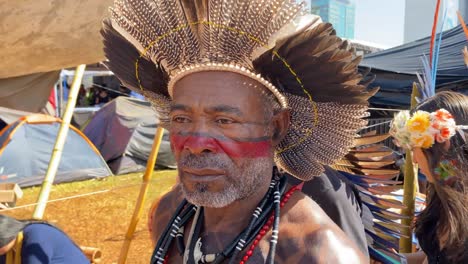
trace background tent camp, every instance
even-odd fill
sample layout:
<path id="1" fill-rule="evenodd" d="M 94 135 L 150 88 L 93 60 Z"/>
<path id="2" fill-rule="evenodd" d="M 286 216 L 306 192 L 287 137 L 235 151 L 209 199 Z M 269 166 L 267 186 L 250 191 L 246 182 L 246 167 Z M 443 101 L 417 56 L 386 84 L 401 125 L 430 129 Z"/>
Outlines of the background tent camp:
<path id="1" fill-rule="evenodd" d="M 40 114 L 36 114 L 21 118 L 3 129 L 0 135 L 0 182 L 13 182 L 18 184 L 23 187 L 41 184 L 48 166 L 55 140 L 61 121 L 60 119 Z M 67 137 L 59 166 L 58 172 L 55 179 L 55 183 L 74 181 L 95 178 L 105 177 L 112 174 L 107 165 L 91 142 L 78 130 L 70 125 L 70 130 Z"/>
<path id="2" fill-rule="evenodd" d="M 380 86 L 380 90 L 375 96 L 370 99 L 371 104 L 375 106 L 391 106 L 401 108 L 408 108 L 410 104 L 410 98 L 413 82 L 417 81 L 416 73 L 421 73 L 423 70 L 422 55 L 429 57 L 430 43 L 430 35 L 428 37 L 390 49 L 367 55 L 360 64 L 360 69 L 369 68 L 376 78 L 371 85 L 376 86 Z M 442 39 L 438 64 L 436 89 L 439 90 L 451 88 L 460 92 L 468 92 L 468 86 L 455 84 L 460 83 L 465 84 L 468 79 L 468 70 L 463 58 L 462 49 L 467 45 L 465 35 L 461 26 L 459 26 L 442 33 Z"/>
<path id="3" fill-rule="evenodd" d="M 119 97 L 105 105 L 98 111 L 94 115 L 89 123 L 83 130 L 86 136 L 94 143 L 115 174 L 121 174 L 144 170 L 151 148 L 158 122 L 157 114 L 152 108 L 150 103 L 142 100 L 126 97 Z M 170 144 L 167 131 L 165 131 L 158 155 L 156 166 L 171 168 L 175 168 L 175 160 L 171 151 Z"/>

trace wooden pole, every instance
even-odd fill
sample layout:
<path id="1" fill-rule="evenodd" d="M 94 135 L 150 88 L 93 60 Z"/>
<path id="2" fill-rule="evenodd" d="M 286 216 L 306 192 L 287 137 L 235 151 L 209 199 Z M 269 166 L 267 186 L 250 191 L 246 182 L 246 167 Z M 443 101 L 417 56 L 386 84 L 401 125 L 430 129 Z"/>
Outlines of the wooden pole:
<path id="1" fill-rule="evenodd" d="M 77 66 L 72 86 L 69 92 L 68 101 L 60 128 L 56 140 L 55 144 L 48 167 L 41 189 L 33 216 L 34 219 L 42 219 L 54 179 L 60 163 L 62 152 L 68 132 L 79 90 L 86 65 L 85 64 Z"/>
<path id="2" fill-rule="evenodd" d="M 149 184 L 151 180 L 156 162 L 164 130 L 162 127 L 158 127 L 155 135 L 153 143 L 151 152 L 149 158 L 147 162 L 146 169 L 145 173 L 143 177 L 143 182 L 141 186 L 139 195 L 136 204 L 133 215 L 126 234 L 125 238 L 124 243 L 121 250 L 118 263 L 122 264 L 126 263 L 126 261 L 129 249 L 136 227 L 141 216 L 143 207 L 149 187 Z"/>
<path id="3" fill-rule="evenodd" d="M 414 216 L 415 201 L 418 182 L 417 179 L 417 166 L 413 164 L 411 151 L 406 151 L 406 157 L 404 171 L 404 184 L 403 203 L 406 208 L 402 210 L 402 214 L 410 217 L 407 219 L 402 219 L 402 224 L 409 227 L 402 229 L 402 234 L 409 238 L 401 237 L 399 243 L 400 253 L 412 253 L 412 232 L 411 228 Z M 413 88 L 411 98 L 411 109 L 415 108 L 417 104 L 416 98 L 420 96 L 417 88 L 416 83 L 413 83 Z"/>
<path id="4" fill-rule="evenodd" d="M 89 247 L 80 246 L 80 248 L 86 257 L 92 264 L 96 264 L 101 262 L 102 260 L 102 253 L 100 249 L 99 248 Z"/>

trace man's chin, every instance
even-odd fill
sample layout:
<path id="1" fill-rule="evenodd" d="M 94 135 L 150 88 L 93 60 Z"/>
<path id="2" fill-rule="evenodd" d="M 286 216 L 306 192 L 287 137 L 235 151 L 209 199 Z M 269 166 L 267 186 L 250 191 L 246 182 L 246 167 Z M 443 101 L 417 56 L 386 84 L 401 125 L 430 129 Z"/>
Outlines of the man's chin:
<path id="1" fill-rule="evenodd" d="M 187 190 L 182 183 L 182 189 L 185 199 L 192 204 L 199 206 L 214 208 L 222 208 L 227 206 L 232 203 L 236 200 L 235 196 L 225 192 L 211 192 L 207 190 Z"/>

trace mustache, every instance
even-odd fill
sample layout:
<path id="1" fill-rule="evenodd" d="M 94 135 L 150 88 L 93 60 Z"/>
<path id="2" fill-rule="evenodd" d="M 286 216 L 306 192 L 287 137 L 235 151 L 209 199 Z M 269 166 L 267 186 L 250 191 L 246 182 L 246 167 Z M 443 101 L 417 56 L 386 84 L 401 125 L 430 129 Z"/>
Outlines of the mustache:
<path id="1" fill-rule="evenodd" d="M 223 169 L 227 169 L 231 168 L 233 164 L 227 155 L 210 153 L 205 153 L 196 155 L 192 153 L 179 157 L 179 167 L 187 167 L 196 169 L 211 168 Z"/>

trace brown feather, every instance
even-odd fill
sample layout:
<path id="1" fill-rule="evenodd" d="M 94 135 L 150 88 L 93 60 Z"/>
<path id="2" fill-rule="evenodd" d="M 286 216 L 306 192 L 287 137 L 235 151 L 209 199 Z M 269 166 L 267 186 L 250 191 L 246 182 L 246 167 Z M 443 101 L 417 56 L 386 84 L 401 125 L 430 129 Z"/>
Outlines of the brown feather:
<path id="1" fill-rule="evenodd" d="M 105 64 L 120 80 L 124 85 L 130 89 L 141 93 L 140 84 L 143 88 L 156 93 L 160 93 L 167 96 L 167 88 L 168 76 L 163 70 L 152 62 L 145 58 L 139 58 L 140 54 L 136 48 L 111 27 L 110 21 L 106 19 L 103 22 L 101 33 L 104 39 L 104 50 L 105 54 L 108 59 Z M 135 63 L 139 59 L 139 73 L 140 85 L 135 73 Z"/>
<path id="2" fill-rule="evenodd" d="M 357 71 L 357 66 L 361 60 L 361 57 L 355 57 L 349 50 L 349 45 L 344 41 L 334 35 L 334 31 L 331 24 L 323 23 L 311 29 L 306 29 L 296 34 L 284 39 L 277 41 L 275 47 L 265 53 L 254 61 L 254 68 L 263 75 L 273 81 L 278 79 L 288 92 L 303 96 L 304 92 L 296 79 L 287 67 L 285 67 L 283 61 L 274 56 L 273 51 L 275 51 L 287 62 L 303 83 L 304 87 L 312 96 L 314 101 L 321 102 L 332 101 L 349 104 L 366 104 L 369 97 L 373 95 L 373 91 L 367 91 L 365 86 L 359 84 L 362 79 L 362 75 Z"/>

